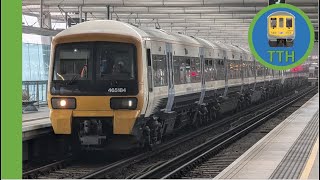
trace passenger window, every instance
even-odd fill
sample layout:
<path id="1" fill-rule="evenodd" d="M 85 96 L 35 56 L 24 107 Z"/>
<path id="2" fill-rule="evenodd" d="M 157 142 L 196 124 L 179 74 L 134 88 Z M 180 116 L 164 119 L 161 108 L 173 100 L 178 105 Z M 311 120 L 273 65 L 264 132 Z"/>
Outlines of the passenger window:
<path id="1" fill-rule="evenodd" d="M 154 55 L 152 56 L 153 61 L 153 65 L 154 79 L 154 86 L 156 87 L 163 86 L 167 86 L 167 68 L 166 59 L 165 55 Z"/>
<path id="2" fill-rule="evenodd" d="M 286 27 L 291 28 L 292 26 L 292 18 L 286 18 Z"/>
<path id="3" fill-rule="evenodd" d="M 284 25 L 283 18 L 279 18 L 279 27 L 283 28 Z"/>
<path id="4" fill-rule="evenodd" d="M 276 28 L 277 24 L 277 19 L 275 18 L 271 18 L 271 22 L 269 23 L 271 23 L 271 27 L 274 28 Z"/>

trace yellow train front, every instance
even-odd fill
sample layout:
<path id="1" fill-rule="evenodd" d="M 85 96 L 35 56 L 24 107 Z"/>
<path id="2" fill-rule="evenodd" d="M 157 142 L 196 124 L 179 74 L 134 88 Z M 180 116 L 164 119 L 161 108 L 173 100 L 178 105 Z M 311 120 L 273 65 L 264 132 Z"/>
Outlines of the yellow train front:
<path id="1" fill-rule="evenodd" d="M 269 46 L 272 47 L 291 47 L 294 45 L 295 33 L 295 17 L 291 14 L 287 12 L 275 12 L 268 16 L 268 34 Z"/>
<path id="2" fill-rule="evenodd" d="M 123 142 L 126 147 L 130 142 L 134 143 L 134 126 L 138 126 L 137 121 L 142 109 L 145 100 L 144 98 L 142 62 L 142 46 L 141 39 L 135 31 L 121 23 L 103 22 L 98 21 L 88 24 L 84 23 L 68 29 L 58 34 L 52 41 L 48 95 L 51 122 L 55 134 L 64 135 L 70 139 L 74 146 L 81 147 L 99 148 L 107 144 Z M 121 147 L 121 144 L 111 146 L 116 146 Z"/>

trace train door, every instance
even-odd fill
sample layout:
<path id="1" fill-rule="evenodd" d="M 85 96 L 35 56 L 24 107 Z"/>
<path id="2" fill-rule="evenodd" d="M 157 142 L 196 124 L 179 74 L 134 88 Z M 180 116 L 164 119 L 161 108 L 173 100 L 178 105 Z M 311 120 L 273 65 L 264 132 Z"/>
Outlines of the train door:
<path id="1" fill-rule="evenodd" d="M 205 96 L 206 87 L 205 86 L 205 65 L 204 60 L 205 62 L 204 57 L 204 49 L 202 46 L 199 50 L 200 61 L 201 75 L 201 96 L 200 94 L 199 104 L 202 104 Z"/>
<path id="2" fill-rule="evenodd" d="M 244 87 L 244 72 L 243 59 L 243 55 L 241 55 L 240 58 L 240 70 L 241 82 L 241 86 L 240 93 L 243 93 Z"/>
<path id="3" fill-rule="evenodd" d="M 226 51 L 222 51 L 224 52 L 224 56 L 223 60 L 225 71 L 224 76 L 225 74 L 225 90 L 223 96 L 226 97 L 228 92 L 228 69 L 229 63 L 227 59 L 229 57 L 226 57 L 227 55 Z"/>
<path id="4" fill-rule="evenodd" d="M 153 73 L 152 62 L 152 58 L 151 49 L 149 48 L 147 48 L 146 51 L 147 68 L 147 78 L 148 88 L 147 92 L 148 92 L 147 100 L 147 104 L 146 109 L 149 110 L 153 108 L 148 108 L 148 107 L 153 105 L 150 103 L 154 101 L 154 95 L 153 88 L 154 90 L 153 79 Z M 146 112 L 146 115 L 148 115 L 152 112 Z M 151 46 L 147 41 L 147 46 L 148 44 L 150 48 Z"/>
<path id="5" fill-rule="evenodd" d="M 165 111 L 167 114 L 167 112 L 171 112 L 174 100 L 175 93 L 174 84 L 174 76 L 173 61 L 172 48 L 172 44 L 166 43 L 166 60 L 167 64 L 168 80 L 168 99 Z"/>
<path id="6" fill-rule="evenodd" d="M 257 70 L 256 61 L 254 58 L 253 65 L 254 81 L 254 85 L 253 89 L 255 92 L 257 80 Z"/>

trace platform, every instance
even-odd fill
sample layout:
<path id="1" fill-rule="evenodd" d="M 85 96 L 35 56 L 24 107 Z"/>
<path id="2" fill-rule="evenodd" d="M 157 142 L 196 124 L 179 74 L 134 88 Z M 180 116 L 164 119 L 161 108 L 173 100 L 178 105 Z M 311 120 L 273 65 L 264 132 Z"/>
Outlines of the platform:
<path id="1" fill-rule="evenodd" d="M 22 127 L 23 137 L 23 141 L 31 139 L 37 137 L 37 136 L 52 132 L 51 123 L 49 117 L 49 111 L 48 107 L 40 107 L 38 111 L 34 112 L 30 112 L 24 113 L 22 115 Z"/>
<path id="2" fill-rule="evenodd" d="M 319 169 L 318 171 L 319 162 L 319 93 L 318 93 L 296 111 L 287 118 L 275 128 L 253 146 L 217 176 L 213 179 L 319 179 Z"/>

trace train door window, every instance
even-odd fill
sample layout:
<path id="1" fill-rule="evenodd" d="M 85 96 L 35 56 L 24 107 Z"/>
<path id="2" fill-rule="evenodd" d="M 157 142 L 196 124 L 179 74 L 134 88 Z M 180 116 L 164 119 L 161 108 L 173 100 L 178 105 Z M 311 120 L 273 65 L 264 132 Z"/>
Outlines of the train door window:
<path id="1" fill-rule="evenodd" d="M 248 77 L 252 77 L 253 76 L 252 73 L 252 69 L 253 67 L 252 62 L 248 62 L 247 67 L 248 73 Z"/>
<path id="2" fill-rule="evenodd" d="M 215 60 L 215 65 L 216 75 L 218 80 L 224 80 L 225 70 L 224 64 L 223 60 Z"/>
<path id="3" fill-rule="evenodd" d="M 286 26 L 287 28 L 291 28 L 292 26 L 292 18 L 286 18 Z"/>
<path id="4" fill-rule="evenodd" d="M 247 78 L 252 77 L 250 76 L 251 66 L 251 62 L 246 62 L 247 76 Z"/>
<path id="5" fill-rule="evenodd" d="M 204 69 L 205 73 L 204 71 L 205 79 L 206 81 L 210 81 L 211 79 L 211 71 L 212 67 L 209 65 L 209 61 L 212 61 L 208 59 L 206 59 L 205 62 L 205 68 Z"/>
<path id="6" fill-rule="evenodd" d="M 242 67 L 241 61 L 236 61 L 236 65 L 235 72 L 236 75 L 235 78 L 241 78 L 242 69 L 241 65 Z"/>
<path id="7" fill-rule="evenodd" d="M 232 79 L 233 75 L 233 62 L 230 60 L 228 64 L 228 70 L 227 68 L 228 72 L 228 79 Z"/>
<path id="8" fill-rule="evenodd" d="M 180 59 L 182 57 L 174 56 L 173 57 L 173 66 L 174 70 L 173 68 L 174 72 L 174 84 L 179 85 L 177 84 L 181 84 L 181 70 L 180 72 L 181 68 Z"/>
<path id="9" fill-rule="evenodd" d="M 179 58 L 180 70 L 180 77 L 179 75 L 180 79 L 180 84 L 185 84 L 186 82 L 186 59 L 185 57 L 181 57 Z"/>
<path id="10" fill-rule="evenodd" d="M 190 74 L 191 80 L 192 83 L 196 83 L 197 81 L 197 77 L 199 76 L 197 66 L 196 58 L 191 58 L 191 66 L 190 70 L 191 70 Z M 199 64 L 200 66 L 200 61 Z"/>
<path id="11" fill-rule="evenodd" d="M 167 86 L 167 69 L 166 56 L 164 55 L 154 55 L 152 56 L 153 62 L 154 84 L 155 87 L 163 86 Z"/>
<path id="12" fill-rule="evenodd" d="M 277 26 L 277 18 L 271 18 L 271 22 L 269 23 L 271 23 L 271 27 L 274 28 L 278 27 Z"/>
<path id="13" fill-rule="evenodd" d="M 242 74 L 245 79 L 247 76 L 247 70 L 246 61 L 243 61 L 241 68 L 242 68 Z"/>
<path id="14" fill-rule="evenodd" d="M 215 69 L 214 60 L 212 59 L 210 60 L 209 61 L 209 65 L 210 75 L 210 79 L 211 81 L 215 80 L 216 76 L 215 73 Z"/>
<path id="15" fill-rule="evenodd" d="M 283 18 L 279 18 L 279 27 L 283 28 L 284 26 L 284 19 Z"/>
<path id="16" fill-rule="evenodd" d="M 258 76 L 263 76 L 263 67 L 258 63 L 256 64 L 257 72 L 257 76 L 260 77 Z"/>
<path id="17" fill-rule="evenodd" d="M 186 83 L 191 83 L 191 60 L 192 59 L 188 58 L 186 60 L 186 67 L 185 68 L 186 72 L 185 76 L 186 74 L 185 78 L 186 76 Z"/>
<path id="18" fill-rule="evenodd" d="M 195 60 L 195 63 L 196 71 L 195 82 L 201 82 L 201 69 L 200 58 L 198 57 L 193 59 Z"/>

